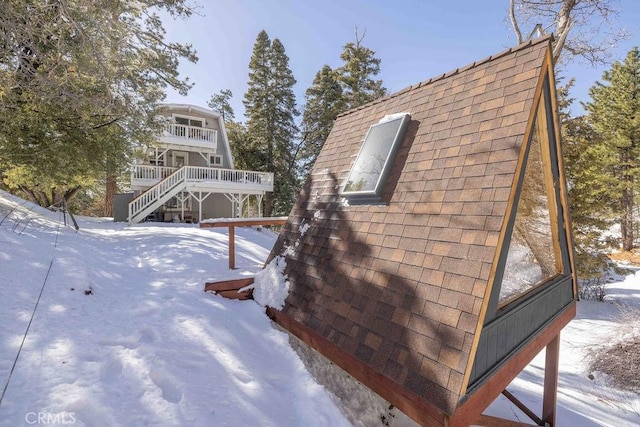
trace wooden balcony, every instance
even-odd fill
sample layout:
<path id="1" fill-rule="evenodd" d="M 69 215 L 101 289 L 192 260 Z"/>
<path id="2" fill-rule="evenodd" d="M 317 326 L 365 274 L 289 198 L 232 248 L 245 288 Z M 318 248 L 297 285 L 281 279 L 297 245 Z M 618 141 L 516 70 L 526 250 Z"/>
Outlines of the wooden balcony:
<path id="1" fill-rule="evenodd" d="M 194 147 L 215 151 L 217 147 L 217 130 L 171 123 L 166 125 L 164 130 L 160 137 L 161 142 L 172 145 Z"/>
<path id="2" fill-rule="evenodd" d="M 274 179 L 273 173 L 219 168 L 186 166 L 182 168 L 180 179 L 184 182 L 185 190 L 196 191 L 221 192 L 232 192 L 253 194 L 273 191 Z M 131 171 L 131 187 L 135 190 L 145 190 L 154 186 L 178 171 L 178 168 L 147 165 L 133 165 Z"/>

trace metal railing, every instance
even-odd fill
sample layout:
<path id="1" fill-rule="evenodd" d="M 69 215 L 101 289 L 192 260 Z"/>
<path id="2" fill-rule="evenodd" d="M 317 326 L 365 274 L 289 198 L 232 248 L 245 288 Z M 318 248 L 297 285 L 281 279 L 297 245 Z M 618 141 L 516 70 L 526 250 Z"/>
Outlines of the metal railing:
<path id="1" fill-rule="evenodd" d="M 216 142 L 217 140 L 217 130 L 210 129 L 199 127 L 190 126 L 172 123 L 165 126 L 165 134 L 169 135 L 173 137 L 187 139 L 203 141 Z"/>

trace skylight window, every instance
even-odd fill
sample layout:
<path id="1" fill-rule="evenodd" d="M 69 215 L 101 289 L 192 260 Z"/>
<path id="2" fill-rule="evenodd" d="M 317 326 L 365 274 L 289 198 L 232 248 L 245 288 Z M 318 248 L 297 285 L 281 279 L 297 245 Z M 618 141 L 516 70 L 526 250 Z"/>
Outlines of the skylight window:
<path id="1" fill-rule="evenodd" d="M 382 201 L 382 192 L 397 152 L 402 143 L 410 117 L 409 113 L 402 113 L 387 116 L 378 123 L 369 128 L 363 144 L 348 177 L 347 181 L 342 193 L 352 204 L 378 203 Z"/>

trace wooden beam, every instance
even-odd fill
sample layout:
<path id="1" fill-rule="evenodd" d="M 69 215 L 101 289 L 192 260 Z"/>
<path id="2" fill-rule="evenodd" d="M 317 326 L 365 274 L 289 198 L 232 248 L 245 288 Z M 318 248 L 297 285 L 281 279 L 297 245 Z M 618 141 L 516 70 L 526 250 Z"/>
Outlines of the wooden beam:
<path id="1" fill-rule="evenodd" d="M 228 225 L 228 253 L 229 269 L 232 270 L 236 268 L 235 265 L 235 225 Z"/>
<path id="2" fill-rule="evenodd" d="M 502 393 L 503 395 L 524 413 L 539 426 L 544 425 L 541 419 L 531 410 L 523 403 L 507 390 L 505 389 Z"/>
<path id="3" fill-rule="evenodd" d="M 254 282 L 254 277 L 249 277 L 247 278 L 243 278 L 226 280 L 222 281 L 212 282 L 206 282 L 204 290 L 207 291 L 212 291 L 214 292 L 232 290 L 237 290 L 250 285 Z"/>
<path id="4" fill-rule="evenodd" d="M 246 300 L 253 299 L 253 289 L 244 292 L 240 292 L 237 290 L 232 290 L 220 291 L 216 292 L 216 295 L 219 295 L 227 299 L 231 299 Z"/>
<path id="5" fill-rule="evenodd" d="M 514 421 L 504 419 L 486 415 L 481 415 L 476 421 L 472 423 L 473 426 L 490 427 L 535 427 L 535 425 Z"/>
<path id="6" fill-rule="evenodd" d="M 259 225 L 266 226 L 278 225 L 282 225 L 286 224 L 288 217 L 265 217 L 261 218 L 248 218 L 232 220 L 225 220 L 204 222 L 200 222 L 199 225 L 200 228 L 214 228 L 218 227 L 241 226 L 255 226 Z"/>
<path id="7" fill-rule="evenodd" d="M 274 321 L 344 370 L 356 379 L 403 412 L 419 424 L 425 426 L 446 426 L 448 415 L 434 405 L 413 393 L 332 343 L 317 333 L 281 311 L 268 307 L 267 314 Z"/>
<path id="8" fill-rule="evenodd" d="M 285 225 L 289 217 L 269 217 L 265 218 L 242 218 L 234 220 L 225 220 L 205 222 L 199 222 L 199 228 L 205 228 L 228 227 L 228 253 L 229 269 L 233 270 L 236 268 L 235 263 L 235 227 L 263 225 L 261 226 L 274 225 Z"/>
<path id="9" fill-rule="evenodd" d="M 551 427 L 556 426 L 556 413 L 557 395 L 558 379 L 559 361 L 560 339 L 560 332 L 548 343 L 546 348 L 545 361 L 544 387 L 543 398 L 542 421 Z"/>
<path id="10" fill-rule="evenodd" d="M 544 330 L 535 337 L 514 355 L 481 385 L 477 389 L 473 390 L 469 396 L 457 409 L 451 418 L 450 427 L 460 427 L 469 425 L 482 414 L 485 409 L 505 390 L 508 385 L 531 361 L 540 351 L 559 335 L 560 331 L 575 317 L 577 302 L 573 301 L 549 324 L 545 326 Z"/>
<path id="11" fill-rule="evenodd" d="M 234 279 L 216 282 L 209 282 L 205 284 L 204 292 L 210 292 L 228 299 L 237 299 L 242 300 L 253 299 L 253 289 L 243 292 L 239 292 L 240 289 L 250 285 L 254 282 L 254 277 Z"/>

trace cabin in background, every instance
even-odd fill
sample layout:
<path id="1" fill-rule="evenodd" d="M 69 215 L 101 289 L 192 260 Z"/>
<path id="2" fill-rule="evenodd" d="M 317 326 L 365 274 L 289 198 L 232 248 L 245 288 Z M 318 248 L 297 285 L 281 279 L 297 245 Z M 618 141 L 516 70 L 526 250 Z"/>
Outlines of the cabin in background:
<path id="1" fill-rule="evenodd" d="M 164 221 L 197 222 L 206 218 L 235 217 L 241 214 L 243 206 L 253 197 L 257 217 L 262 215 L 261 206 L 264 193 L 273 191 L 274 173 L 236 170 L 227 137 L 222 115 L 216 111 L 192 105 L 182 104 L 164 104 L 161 110 L 167 121 L 163 132 L 142 161 L 131 166 L 131 194 L 121 195 L 116 199 L 116 220 L 127 220 L 131 223 L 146 221 Z"/>

